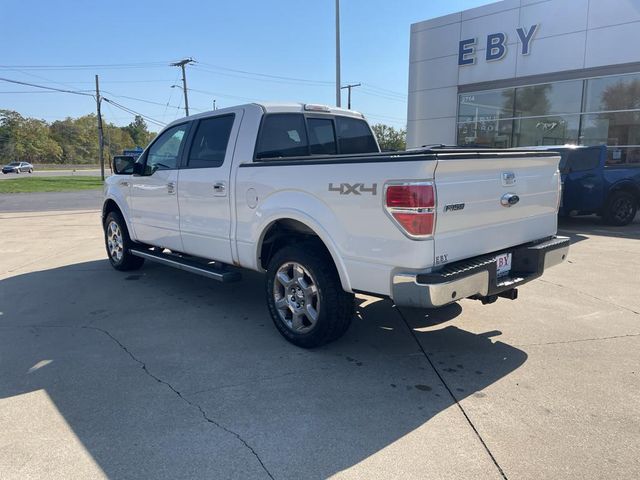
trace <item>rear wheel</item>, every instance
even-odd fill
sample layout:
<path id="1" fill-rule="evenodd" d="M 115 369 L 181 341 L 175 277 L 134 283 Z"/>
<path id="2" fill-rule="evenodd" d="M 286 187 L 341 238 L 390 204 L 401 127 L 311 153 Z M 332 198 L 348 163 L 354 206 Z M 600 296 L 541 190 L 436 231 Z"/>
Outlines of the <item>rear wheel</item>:
<path id="1" fill-rule="evenodd" d="M 135 270 L 140 268 L 144 263 L 144 259 L 131 254 L 130 249 L 133 245 L 128 233 L 127 227 L 121 215 L 117 212 L 110 212 L 107 216 L 104 226 L 105 238 L 105 244 L 111 265 L 116 269 L 122 271 Z"/>
<path id="2" fill-rule="evenodd" d="M 33 173 L 33 169 L 29 169 L 28 173 L 31 174 Z"/>
<path id="3" fill-rule="evenodd" d="M 272 319 L 277 329 L 287 340 L 296 345 L 305 348 L 317 347 L 335 340 L 344 334 L 348 328 L 352 319 L 354 307 L 354 295 L 346 292 L 342 288 L 338 274 L 330 256 L 312 244 L 302 244 L 284 247 L 275 254 L 269 263 L 266 278 L 267 302 Z"/>
<path id="4" fill-rule="evenodd" d="M 607 222 L 616 226 L 623 226 L 632 222 L 636 215 L 638 207 L 637 201 L 634 195 L 625 191 L 619 191 L 612 194 L 607 204 L 604 217 Z"/>

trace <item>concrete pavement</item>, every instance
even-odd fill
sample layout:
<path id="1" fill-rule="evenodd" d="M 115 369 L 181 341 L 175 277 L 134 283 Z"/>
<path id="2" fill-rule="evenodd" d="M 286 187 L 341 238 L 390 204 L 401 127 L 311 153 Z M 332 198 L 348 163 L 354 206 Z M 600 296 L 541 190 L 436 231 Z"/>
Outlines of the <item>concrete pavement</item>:
<path id="1" fill-rule="evenodd" d="M 295 348 L 280 338 L 267 315 L 261 275 L 247 273 L 241 283 L 226 285 L 150 263 L 138 272 L 113 272 L 105 259 L 97 211 L 0 212 L 3 237 L 0 254 L 0 478 L 432 478 L 436 479 L 519 478 L 638 478 L 640 474 L 640 301 L 637 295 L 640 224 L 618 230 L 582 220 L 563 225 L 574 241 L 569 261 L 521 289 L 520 299 L 484 306 L 472 300 L 431 312 L 396 309 L 389 301 L 360 296 L 357 317 L 344 339 L 312 352 Z"/>

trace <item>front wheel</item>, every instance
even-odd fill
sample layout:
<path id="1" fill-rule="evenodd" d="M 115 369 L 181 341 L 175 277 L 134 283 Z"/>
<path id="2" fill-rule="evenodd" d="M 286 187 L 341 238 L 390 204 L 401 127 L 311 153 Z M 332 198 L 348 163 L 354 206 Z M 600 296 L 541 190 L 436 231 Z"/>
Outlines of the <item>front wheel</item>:
<path id="1" fill-rule="evenodd" d="M 353 317 L 354 303 L 354 296 L 342 289 L 339 277 L 331 257 L 313 244 L 289 245 L 278 251 L 271 260 L 267 269 L 266 282 L 267 302 L 272 319 L 277 329 L 289 342 L 304 348 L 318 347 L 341 337 L 347 330 Z"/>
<path id="2" fill-rule="evenodd" d="M 117 270 L 126 271 L 139 269 L 144 264 L 144 259 L 136 256 L 130 253 L 130 249 L 133 245 L 123 218 L 118 212 L 110 212 L 107 216 L 104 226 L 105 240 L 105 244 L 111 265 Z"/>
<path id="3" fill-rule="evenodd" d="M 634 195 L 625 191 L 619 191 L 612 194 L 607 204 L 604 216 L 606 221 L 611 224 L 617 226 L 623 226 L 632 222 L 636 215 L 638 207 L 637 201 Z"/>

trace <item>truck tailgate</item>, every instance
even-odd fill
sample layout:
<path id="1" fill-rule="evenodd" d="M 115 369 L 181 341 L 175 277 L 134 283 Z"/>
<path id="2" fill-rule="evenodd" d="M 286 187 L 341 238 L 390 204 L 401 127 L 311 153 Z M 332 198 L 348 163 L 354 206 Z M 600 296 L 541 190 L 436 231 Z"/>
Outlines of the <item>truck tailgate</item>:
<path id="1" fill-rule="evenodd" d="M 558 171 L 559 155 L 544 153 L 470 153 L 462 158 L 460 154 L 439 154 L 435 174 L 437 210 L 434 240 L 435 265 L 442 264 L 500 250 L 553 235 L 557 229 L 557 211 L 559 196 L 559 175 Z"/>

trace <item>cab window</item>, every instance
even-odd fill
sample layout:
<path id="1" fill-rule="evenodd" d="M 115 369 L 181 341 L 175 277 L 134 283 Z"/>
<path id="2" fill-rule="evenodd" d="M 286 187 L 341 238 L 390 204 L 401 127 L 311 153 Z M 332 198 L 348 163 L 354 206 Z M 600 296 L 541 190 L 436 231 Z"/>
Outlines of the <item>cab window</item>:
<path id="1" fill-rule="evenodd" d="M 309 144 L 307 138 L 305 123 L 305 117 L 301 114 L 269 114 L 264 117 L 256 147 L 256 159 L 263 159 L 289 157 L 304 156 L 309 154 Z"/>
<path id="2" fill-rule="evenodd" d="M 597 168 L 600 164 L 600 149 L 578 149 L 573 151 L 568 151 L 566 160 L 563 165 L 561 161 L 560 172 L 578 172 L 591 170 Z"/>
<path id="3" fill-rule="evenodd" d="M 187 166 L 191 168 L 201 168 L 220 167 L 224 162 L 225 157 L 230 135 L 234 120 L 234 115 L 226 115 L 218 117 L 214 117 L 201 120 L 197 128 L 189 154 Z"/>
<path id="4" fill-rule="evenodd" d="M 327 155 L 336 154 L 337 152 L 336 140 L 334 131 L 333 120 L 330 118 L 308 118 L 307 121 L 308 135 L 309 133 L 310 154 L 315 155 Z"/>
<path id="5" fill-rule="evenodd" d="M 348 117 L 342 117 L 338 116 L 336 119 L 336 126 L 338 137 L 340 152 L 342 154 L 375 153 L 379 151 L 376 141 L 368 125 L 364 120 Z"/>
<path id="6" fill-rule="evenodd" d="M 157 170 L 164 170 L 177 168 L 179 160 L 180 151 L 186 137 L 186 133 L 188 128 L 188 124 L 183 124 L 172 127 L 160 135 L 160 136 L 151 146 L 147 155 L 145 172 L 150 175 Z"/>

